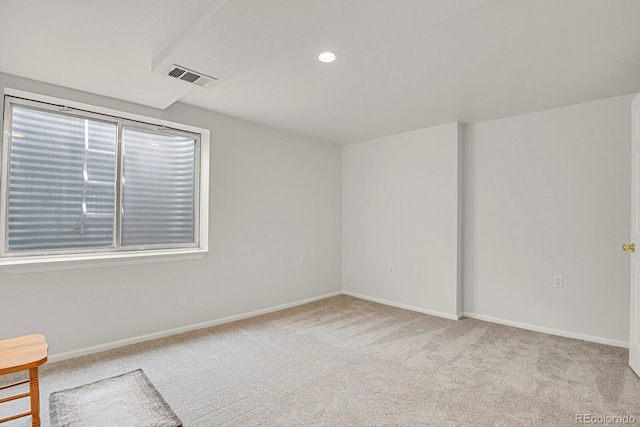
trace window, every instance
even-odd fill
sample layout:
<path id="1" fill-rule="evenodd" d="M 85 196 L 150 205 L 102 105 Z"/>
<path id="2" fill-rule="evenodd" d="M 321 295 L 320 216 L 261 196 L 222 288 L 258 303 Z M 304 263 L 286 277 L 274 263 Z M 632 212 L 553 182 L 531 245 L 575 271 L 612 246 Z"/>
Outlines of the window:
<path id="1" fill-rule="evenodd" d="M 208 180 L 208 131 L 181 125 L 110 111 L 106 114 L 91 107 L 52 99 L 42 102 L 15 96 L 5 96 L 2 155 L 0 233 L 0 265 L 18 263 L 22 260 L 48 262 L 55 261 L 127 257 L 202 252 L 207 250 L 206 223 L 203 228 L 200 217 L 207 219 L 207 194 L 202 194 Z"/>

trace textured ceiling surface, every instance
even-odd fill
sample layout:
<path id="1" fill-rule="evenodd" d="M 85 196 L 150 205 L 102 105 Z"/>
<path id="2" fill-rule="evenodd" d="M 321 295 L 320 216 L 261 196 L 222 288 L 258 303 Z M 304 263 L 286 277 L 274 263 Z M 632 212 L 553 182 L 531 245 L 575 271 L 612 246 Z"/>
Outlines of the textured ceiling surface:
<path id="1" fill-rule="evenodd" d="M 640 91 L 640 1 L 630 0 L 191 0 L 0 0 L 0 72 L 164 109 L 177 101 L 328 141 L 350 143 L 454 121 L 474 122 L 516 115 Z M 218 78 L 213 87 L 205 89 L 162 75 L 172 62 Z M 313 56 L 325 48 L 337 51 L 340 60 L 324 65 Z"/>

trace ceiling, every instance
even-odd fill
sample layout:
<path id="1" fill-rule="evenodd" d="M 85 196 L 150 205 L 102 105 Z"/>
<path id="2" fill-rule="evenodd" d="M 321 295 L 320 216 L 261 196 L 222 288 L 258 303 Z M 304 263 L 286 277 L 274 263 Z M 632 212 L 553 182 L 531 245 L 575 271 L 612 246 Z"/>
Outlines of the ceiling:
<path id="1" fill-rule="evenodd" d="M 454 121 L 479 122 L 640 91 L 640 0 L 171 0 L 0 0 L 0 72 L 163 109 L 177 101 L 331 142 L 350 143 Z M 203 88 L 163 75 L 172 62 L 219 79 L 209 88 Z M 322 64 L 314 56 L 325 48 L 338 52 L 339 60 L 331 64 Z"/>

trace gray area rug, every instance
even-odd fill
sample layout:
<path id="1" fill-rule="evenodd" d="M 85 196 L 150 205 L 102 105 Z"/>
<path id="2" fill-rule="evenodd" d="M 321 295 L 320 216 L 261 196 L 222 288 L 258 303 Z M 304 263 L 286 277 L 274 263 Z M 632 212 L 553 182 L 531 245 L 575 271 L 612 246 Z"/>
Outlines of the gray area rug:
<path id="1" fill-rule="evenodd" d="M 120 426 L 141 427 L 182 427 L 181 422 L 149 380 L 141 368 L 134 371 L 81 386 L 57 392 L 51 393 L 49 399 L 50 418 L 52 427 L 114 427 Z"/>

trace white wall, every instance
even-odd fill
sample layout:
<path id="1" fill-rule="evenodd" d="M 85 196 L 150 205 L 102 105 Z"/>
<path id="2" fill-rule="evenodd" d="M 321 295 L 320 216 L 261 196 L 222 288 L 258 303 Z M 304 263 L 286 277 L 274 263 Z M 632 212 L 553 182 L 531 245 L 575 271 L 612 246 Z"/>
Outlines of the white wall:
<path id="1" fill-rule="evenodd" d="M 50 354 L 57 354 L 245 313 L 341 291 L 341 148 L 329 143 L 317 141 L 177 103 L 165 111 L 158 110 L 0 74 L 0 85 L 86 103 L 203 127 L 211 130 L 210 253 L 204 260 L 59 272 L 11 275 L 0 272 L 0 339 L 35 332 L 45 333 L 50 345 Z M 301 265 L 299 261 L 302 253 L 306 254 L 308 263 Z"/>
<path id="2" fill-rule="evenodd" d="M 628 342 L 629 312 L 629 257 L 619 248 L 630 236 L 630 95 L 504 119 L 465 126 L 465 196 L 464 311 L 476 316 L 579 336 L 602 342 L 623 345 Z M 553 275 L 564 275 L 564 287 L 558 290 L 552 286 Z"/>
<path id="3" fill-rule="evenodd" d="M 35 332 L 46 333 L 52 355 L 276 306 L 341 290 L 341 266 L 344 291 L 448 316 L 461 312 L 460 261 L 464 256 L 464 312 L 472 316 L 621 345 L 628 341 L 629 260 L 619 247 L 630 236 L 630 99 L 631 95 L 516 117 L 464 126 L 463 151 L 460 147 L 461 131 L 454 123 L 342 147 L 305 138 L 181 104 L 162 111 L 1 74 L 0 85 L 212 129 L 210 253 L 204 260 L 172 263 L 18 275 L 0 274 L 0 338 Z M 552 276 L 564 275 L 563 289 L 552 288 Z M 464 245 L 457 244 L 462 237 L 459 209 L 464 205 Z M 414 267 L 423 267 L 423 279 L 414 279 Z M 305 253 L 309 263 L 299 265 L 300 254 Z M 394 276 L 387 273 L 390 265 L 396 267 Z"/>
<path id="4" fill-rule="evenodd" d="M 458 315 L 459 245 L 458 179 L 459 129 L 457 122 L 359 143 L 344 146 L 342 162 L 343 262 L 343 289 L 352 294 L 450 317 Z M 415 267 L 422 267 L 422 279 L 414 278 Z M 388 272 L 390 265 L 395 268 L 394 275 Z"/>

